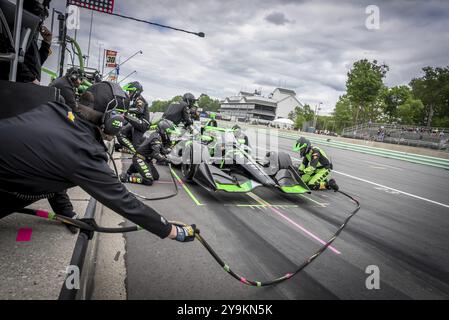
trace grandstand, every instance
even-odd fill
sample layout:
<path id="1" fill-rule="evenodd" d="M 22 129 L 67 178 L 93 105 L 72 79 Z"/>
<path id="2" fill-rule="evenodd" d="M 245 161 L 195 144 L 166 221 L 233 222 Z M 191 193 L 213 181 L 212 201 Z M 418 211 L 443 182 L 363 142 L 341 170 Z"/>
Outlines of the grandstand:
<path id="1" fill-rule="evenodd" d="M 449 150 L 449 128 L 435 128 L 411 126 L 392 124 L 366 123 L 363 124 L 343 129 L 342 136 L 350 138 L 382 142 L 387 143 L 405 145 L 409 146 L 422 147 L 440 150 Z"/>

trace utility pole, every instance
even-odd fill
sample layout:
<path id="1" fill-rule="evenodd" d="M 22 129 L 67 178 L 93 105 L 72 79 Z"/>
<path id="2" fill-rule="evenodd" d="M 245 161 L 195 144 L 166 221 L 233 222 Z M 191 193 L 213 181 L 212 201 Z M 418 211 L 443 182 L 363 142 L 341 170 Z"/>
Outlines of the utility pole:
<path id="1" fill-rule="evenodd" d="M 137 55 L 139 54 L 143 54 L 143 52 L 144 51 L 140 50 L 134 54 L 126 59 L 124 62 L 118 64 L 118 65 L 115 70 L 118 69 L 133 58 Z M 107 75 L 103 76 L 103 79 L 107 78 L 114 70 L 114 69 L 110 71 Z"/>
<path id="2" fill-rule="evenodd" d="M 95 11 L 91 10 L 91 15 L 90 28 L 89 35 L 88 46 L 88 50 L 87 57 L 86 66 L 89 67 L 90 54 L 91 42 L 92 32 L 93 24 L 94 12 Z"/>
<path id="3" fill-rule="evenodd" d="M 324 103 L 320 102 L 319 104 L 315 106 L 314 120 L 313 127 L 316 131 L 317 122 L 318 118 L 318 113 L 321 109 L 321 107 L 320 106 Z"/>
<path id="4" fill-rule="evenodd" d="M 63 25 L 63 32 L 61 42 L 61 53 L 59 71 L 59 75 L 61 78 L 64 74 L 65 54 L 66 49 L 67 33 L 67 23 L 68 15 L 67 8 L 69 5 L 68 1 L 66 1 L 66 12 L 64 16 L 64 20 L 62 20 L 62 17 L 57 17 L 62 21 Z"/>

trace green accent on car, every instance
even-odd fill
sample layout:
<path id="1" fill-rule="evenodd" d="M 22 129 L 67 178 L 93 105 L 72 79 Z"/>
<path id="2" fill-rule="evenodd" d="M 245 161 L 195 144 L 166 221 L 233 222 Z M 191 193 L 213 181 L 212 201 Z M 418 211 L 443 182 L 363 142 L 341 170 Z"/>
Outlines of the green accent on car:
<path id="1" fill-rule="evenodd" d="M 211 142 L 215 139 L 213 137 L 205 135 L 203 135 L 202 137 L 201 135 L 201 140 L 204 142 Z"/>
<path id="2" fill-rule="evenodd" d="M 214 127 L 210 126 L 205 126 L 204 129 L 204 131 L 210 131 L 227 132 L 233 132 L 236 131 L 228 128 L 226 128 Z"/>
<path id="3" fill-rule="evenodd" d="M 230 267 L 227 265 L 226 265 L 223 267 L 226 272 L 230 272 Z"/>
<path id="4" fill-rule="evenodd" d="M 281 187 L 281 189 L 284 193 L 291 194 L 298 194 L 307 193 L 311 190 L 307 190 L 307 189 L 300 186 L 301 185 L 297 185 L 295 186 L 288 186 Z"/>
<path id="5" fill-rule="evenodd" d="M 243 193 L 251 191 L 253 188 L 252 182 L 253 181 L 249 180 L 243 184 L 239 185 L 233 184 L 222 184 L 217 182 L 215 183 L 218 190 L 219 190 L 232 193 Z"/>

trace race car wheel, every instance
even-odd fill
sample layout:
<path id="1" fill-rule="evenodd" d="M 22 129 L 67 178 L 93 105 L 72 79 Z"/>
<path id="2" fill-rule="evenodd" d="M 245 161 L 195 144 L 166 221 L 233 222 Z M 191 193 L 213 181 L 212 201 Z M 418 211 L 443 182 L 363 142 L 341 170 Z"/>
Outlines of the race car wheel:
<path id="1" fill-rule="evenodd" d="M 195 175 L 196 169 L 202 160 L 201 154 L 203 151 L 203 147 L 199 144 L 192 143 L 186 146 L 183 153 L 181 170 L 185 180 L 189 182 L 193 180 L 193 176 Z"/>
<path id="2" fill-rule="evenodd" d="M 182 166 L 181 168 L 183 176 L 186 181 L 191 182 L 194 176 L 198 163 L 199 162 L 195 161 L 194 149 L 192 144 L 191 144 L 187 146 L 186 147 L 183 153 L 183 157 Z"/>
<path id="3" fill-rule="evenodd" d="M 286 169 L 287 169 L 292 165 L 292 161 L 290 155 L 286 153 L 282 152 L 279 152 L 278 156 L 279 170 Z"/>

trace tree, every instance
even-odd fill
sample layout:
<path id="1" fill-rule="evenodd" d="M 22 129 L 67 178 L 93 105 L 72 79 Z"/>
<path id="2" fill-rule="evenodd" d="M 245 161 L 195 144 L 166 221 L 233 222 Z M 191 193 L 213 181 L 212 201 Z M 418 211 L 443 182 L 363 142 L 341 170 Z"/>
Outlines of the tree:
<path id="1" fill-rule="evenodd" d="M 198 107 L 203 109 L 205 111 L 217 112 L 220 108 L 220 101 L 217 99 L 213 99 L 208 96 L 209 95 L 203 94 L 202 94 L 199 99 L 198 102 Z"/>
<path id="2" fill-rule="evenodd" d="M 382 93 L 384 105 L 383 103 L 383 111 L 388 121 L 393 122 L 397 120 L 398 116 L 398 108 L 403 105 L 412 98 L 412 94 L 411 89 L 407 86 L 398 86 L 390 88 L 385 88 Z M 401 110 L 404 111 L 404 108 Z"/>
<path id="3" fill-rule="evenodd" d="M 420 78 L 415 78 L 410 83 L 414 97 L 420 99 L 425 107 L 424 110 L 425 116 L 427 120 L 425 124 L 430 127 L 433 124 L 449 123 L 449 67 L 441 68 L 425 67 L 423 70 L 425 75 Z"/>
<path id="4" fill-rule="evenodd" d="M 424 109 L 424 106 L 421 100 L 410 97 L 402 104 L 397 108 L 396 113 L 397 118 L 400 124 L 409 125 L 414 125 L 418 124 L 422 121 L 422 117 Z"/>
<path id="5" fill-rule="evenodd" d="M 150 112 L 165 112 L 170 104 L 175 102 L 179 102 L 182 100 L 182 96 L 177 96 L 167 101 L 163 100 L 154 100 L 150 108 Z"/>
<path id="6" fill-rule="evenodd" d="M 335 129 L 338 133 L 344 128 L 349 126 L 354 123 L 353 118 L 354 120 L 354 109 L 350 100 L 347 95 L 342 95 L 339 99 L 334 110 L 333 115 L 335 123 Z"/>
<path id="7" fill-rule="evenodd" d="M 314 113 L 311 108 L 309 104 L 305 104 L 302 108 L 298 106 L 293 111 L 289 113 L 288 118 L 293 121 L 294 121 L 296 130 L 297 129 L 301 129 L 305 123 L 312 121 L 314 117 Z"/>
<path id="8" fill-rule="evenodd" d="M 376 119 L 378 114 L 378 104 L 375 103 L 378 101 L 379 94 L 384 86 L 383 79 L 388 71 L 389 69 L 387 65 L 379 65 L 375 59 L 372 63 L 366 59 L 364 59 L 354 63 L 353 67 L 348 74 L 348 79 L 346 84 L 348 97 L 356 108 L 355 120 L 356 124 L 360 120 L 364 121 Z"/>

